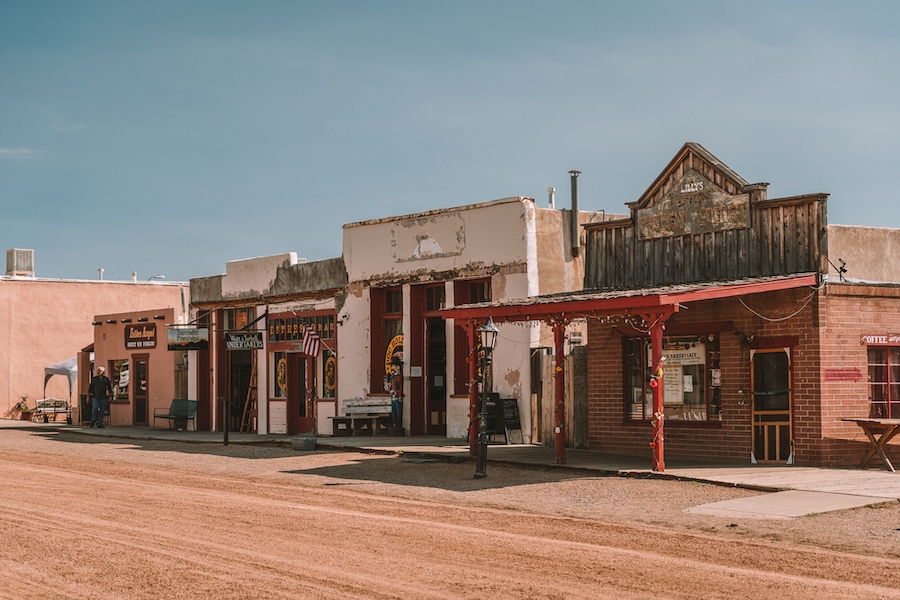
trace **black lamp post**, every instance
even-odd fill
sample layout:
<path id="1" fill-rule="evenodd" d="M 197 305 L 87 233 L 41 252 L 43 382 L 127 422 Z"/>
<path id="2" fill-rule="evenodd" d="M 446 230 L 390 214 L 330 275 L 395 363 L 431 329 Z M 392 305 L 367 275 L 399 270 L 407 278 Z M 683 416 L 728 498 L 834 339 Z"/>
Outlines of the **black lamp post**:
<path id="1" fill-rule="evenodd" d="M 478 447 L 475 478 L 483 478 L 487 476 L 486 469 L 488 436 L 487 429 L 487 400 L 491 382 L 491 354 L 496 343 L 498 330 L 495 326 L 491 317 L 489 316 L 484 326 L 479 329 L 480 338 L 483 355 L 482 374 L 482 392 L 480 412 L 478 416 L 479 430 L 477 443 Z"/>

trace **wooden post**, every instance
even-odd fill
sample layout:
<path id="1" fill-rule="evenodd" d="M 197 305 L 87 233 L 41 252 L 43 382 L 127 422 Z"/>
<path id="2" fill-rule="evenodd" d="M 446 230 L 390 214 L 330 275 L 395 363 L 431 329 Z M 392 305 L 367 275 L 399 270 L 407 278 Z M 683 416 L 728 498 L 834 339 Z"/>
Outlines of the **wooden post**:
<path id="1" fill-rule="evenodd" d="M 650 330 L 651 344 L 651 355 L 653 374 L 656 378 L 656 385 L 653 389 L 652 414 L 653 439 L 651 445 L 653 458 L 652 465 L 652 471 L 663 473 L 665 469 L 664 456 L 664 431 L 663 390 L 662 346 L 663 336 L 663 319 L 657 319 Z"/>
<path id="2" fill-rule="evenodd" d="M 565 332 L 567 321 L 563 320 L 555 320 L 550 323 L 554 332 L 555 362 L 554 372 L 555 382 L 555 453 L 556 464 L 566 464 L 566 451 L 565 446 L 566 442 L 565 421 L 565 377 L 564 362 L 565 358 L 564 351 Z"/>

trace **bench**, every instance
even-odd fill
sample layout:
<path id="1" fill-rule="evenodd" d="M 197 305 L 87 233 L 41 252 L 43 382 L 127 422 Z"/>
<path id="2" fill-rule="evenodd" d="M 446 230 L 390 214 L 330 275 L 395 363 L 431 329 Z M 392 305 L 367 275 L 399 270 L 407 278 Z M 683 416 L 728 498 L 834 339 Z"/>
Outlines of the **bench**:
<path id="1" fill-rule="evenodd" d="M 389 434 L 391 423 L 391 397 L 371 397 L 367 398 L 343 400 L 341 414 L 331 417 L 333 424 L 333 436 L 377 435 Z"/>
<path id="2" fill-rule="evenodd" d="M 194 430 L 196 430 L 196 424 L 195 417 L 198 400 L 178 399 L 173 399 L 168 409 L 162 408 L 158 408 L 154 409 L 154 427 L 156 419 L 167 419 L 170 427 L 174 424 L 179 431 L 187 428 L 187 421 L 194 421 Z"/>
<path id="3" fill-rule="evenodd" d="M 53 398 L 36 399 L 36 406 L 32 416 L 32 421 L 39 421 L 48 422 L 51 414 L 53 417 L 53 421 L 56 421 L 58 414 L 70 415 L 70 406 L 68 400 Z"/>

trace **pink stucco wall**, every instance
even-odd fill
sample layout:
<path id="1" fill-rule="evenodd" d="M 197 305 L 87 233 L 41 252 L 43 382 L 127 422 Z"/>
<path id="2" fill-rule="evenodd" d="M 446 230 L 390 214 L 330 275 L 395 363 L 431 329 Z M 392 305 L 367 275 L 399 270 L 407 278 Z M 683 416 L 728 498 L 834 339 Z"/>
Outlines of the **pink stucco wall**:
<path id="1" fill-rule="evenodd" d="M 164 308 L 172 308 L 177 318 L 185 314 L 183 307 L 189 306 L 189 288 L 187 283 L 54 280 L 33 278 L 0 277 L 0 416 L 6 414 L 24 394 L 32 406 L 35 399 L 44 397 L 44 367 L 71 358 L 94 341 L 94 315 Z M 69 398 L 68 382 L 64 376 L 53 376 L 47 385 L 46 397 Z M 77 386 L 73 391 L 73 404 L 77 393 Z"/>

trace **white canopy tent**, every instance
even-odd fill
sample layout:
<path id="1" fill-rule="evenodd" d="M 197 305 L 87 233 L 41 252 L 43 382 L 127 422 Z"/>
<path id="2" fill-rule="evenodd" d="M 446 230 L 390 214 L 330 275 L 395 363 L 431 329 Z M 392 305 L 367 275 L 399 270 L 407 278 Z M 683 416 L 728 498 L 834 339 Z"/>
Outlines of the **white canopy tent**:
<path id="1" fill-rule="evenodd" d="M 56 364 L 45 367 L 44 390 L 44 397 L 46 397 L 46 389 L 49 379 L 54 375 L 64 375 L 68 377 L 69 387 L 69 404 L 71 405 L 72 392 L 77 378 L 77 356 Z"/>

